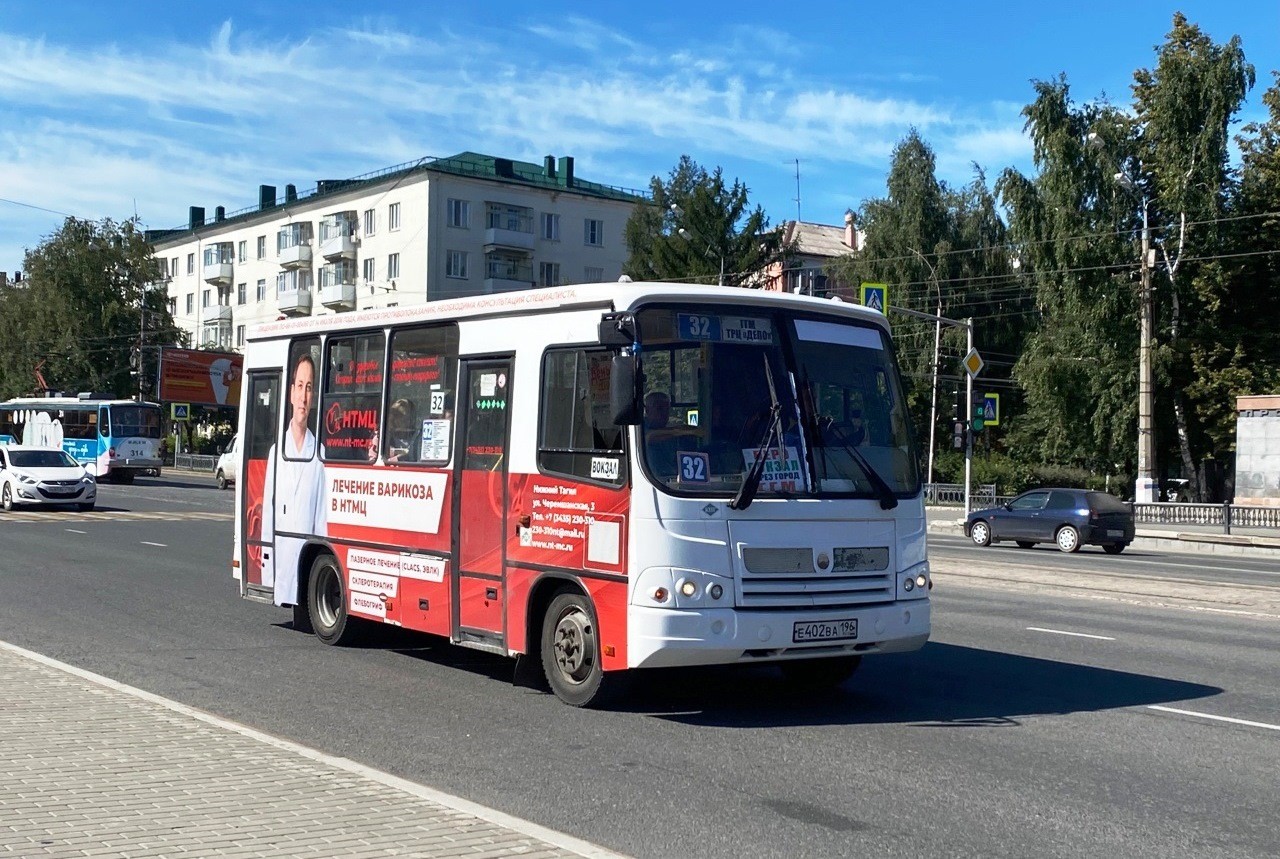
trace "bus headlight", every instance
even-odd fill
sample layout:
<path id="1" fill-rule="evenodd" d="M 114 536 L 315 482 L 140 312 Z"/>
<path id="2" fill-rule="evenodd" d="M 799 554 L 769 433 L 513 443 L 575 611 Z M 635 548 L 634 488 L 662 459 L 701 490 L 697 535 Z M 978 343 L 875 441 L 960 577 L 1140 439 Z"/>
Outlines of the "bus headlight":
<path id="1" fill-rule="evenodd" d="M 898 574 L 898 599 L 927 599 L 930 586 L 930 572 L 929 565 L 927 561 L 915 565 Z"/>
<path id="2" fill-rule="evenodd" d="M 728 586 L 728 578 L 699 571 L 665 567 L 654 567 L 642 571 L 632 592 L 632 604 L 644 606 L 683 609 L 732 607 L 732 591 Z"/>

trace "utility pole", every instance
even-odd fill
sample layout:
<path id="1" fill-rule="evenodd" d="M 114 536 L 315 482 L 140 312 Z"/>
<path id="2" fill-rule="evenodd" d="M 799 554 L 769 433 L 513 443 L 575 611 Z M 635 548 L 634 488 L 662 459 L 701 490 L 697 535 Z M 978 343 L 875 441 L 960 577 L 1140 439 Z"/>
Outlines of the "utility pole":
<path id="1" fill-rule="evenodd" d="M 1156 501 L 1156 483 L 1153 473 L 1154 448 L 1153 425 L 1153 385 L 1151 359 L 1151 346 L 1153 323 L 1153 304 L 1151 286 L 1151 276 L 1153 251 L 1150 246 L 1147 201 L 1145 195 L 1142 200 L 1142 214 L 1143 222 L 1141 242 L 1140 293 L 1139 395 L 1138 410 L 1138 471 L 1134 499 L 1138 503 L 1152 503 Z"/>

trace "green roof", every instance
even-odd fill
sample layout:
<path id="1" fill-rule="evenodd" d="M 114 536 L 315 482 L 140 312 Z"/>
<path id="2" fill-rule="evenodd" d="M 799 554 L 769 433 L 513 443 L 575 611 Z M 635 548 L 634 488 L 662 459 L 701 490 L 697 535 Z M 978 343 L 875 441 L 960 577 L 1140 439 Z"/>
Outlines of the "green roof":
<path id="1" fill-rule="evenodd" d="M 228 213 L 221 221 L 207 219 L 203 225 L 194 229 L 187 227 L 147 230 L 144 235 L 148 241 L 154 243 L 193 233 L 200 230 L 247 220 L 288 203 L 317 200 L 348 192 L 360 186 L 371 186 L 425 172 L 433 172 L 487 179 L 506 184 L 515 184 L 636 204 L 652 202 L 647 191 L 587 181 L 573 175 L 570 185 L 571 159 L 559 158 L 553 165 L 531 163 L 470 152 L 465 152 L 446 158 L 423 158 L 347 179 L 320 181 L 314 188 L 297 194 L 296 199 L 277 197 L 271 206 L 257 205 Z"/>

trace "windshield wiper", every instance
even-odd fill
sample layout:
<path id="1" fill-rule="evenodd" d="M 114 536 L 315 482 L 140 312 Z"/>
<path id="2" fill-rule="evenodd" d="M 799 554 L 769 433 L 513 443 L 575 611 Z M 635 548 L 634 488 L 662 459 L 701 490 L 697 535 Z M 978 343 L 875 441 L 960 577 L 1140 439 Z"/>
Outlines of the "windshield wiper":
<path id="1" fill-rule="evenodd" d="M 743 510 L 750 506 L 762 480 L 769 443 L 776 435 L 780 451 L 782 449 L 781 410 L 767 356 L 764 356 L 764 365 L 771 401 L 769 410 L 770 420 L 766 431 L 757 448 L 754 462 L 741 486 L 728 506 L 735 510 Z"/>
<path id="2" fill-rule="evenodd" d="M 881 509 L 888 510 L 893 509 L 898 505 L 898 501 L 892 489 L 873 467 L 857 447 L 850 440 L 843 429 L 833 422 L 828 428 L 837 438 L 854 460 L 865 473 L 879 495 L 879 502 Z"/>

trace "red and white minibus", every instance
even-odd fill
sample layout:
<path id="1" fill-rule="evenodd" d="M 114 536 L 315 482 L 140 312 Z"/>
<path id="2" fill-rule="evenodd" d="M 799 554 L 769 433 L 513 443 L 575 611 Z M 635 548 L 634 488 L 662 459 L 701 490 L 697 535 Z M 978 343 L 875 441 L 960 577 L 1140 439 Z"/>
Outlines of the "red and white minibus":
<path id="1" fill-rule="evenodd" d="M 577 707 L 601 702 L 630 668 L 769 662 L 804 684 L 840 683 L 866 654 L 918 649 L 930 635 L 930 581 L 918 456 L 886 319 L 861 306 L 789 294 L 670 283 L 611 283 L 542 289 L 267 323 L 250 332 L 244 358 L 233 570 L 245 598 L 293 607 L 293 622 L 331 645 L 347 642 L 368 623 L 385 623 L 446 637 L 455 644 L 539 661 L 554 694 Z"/>

